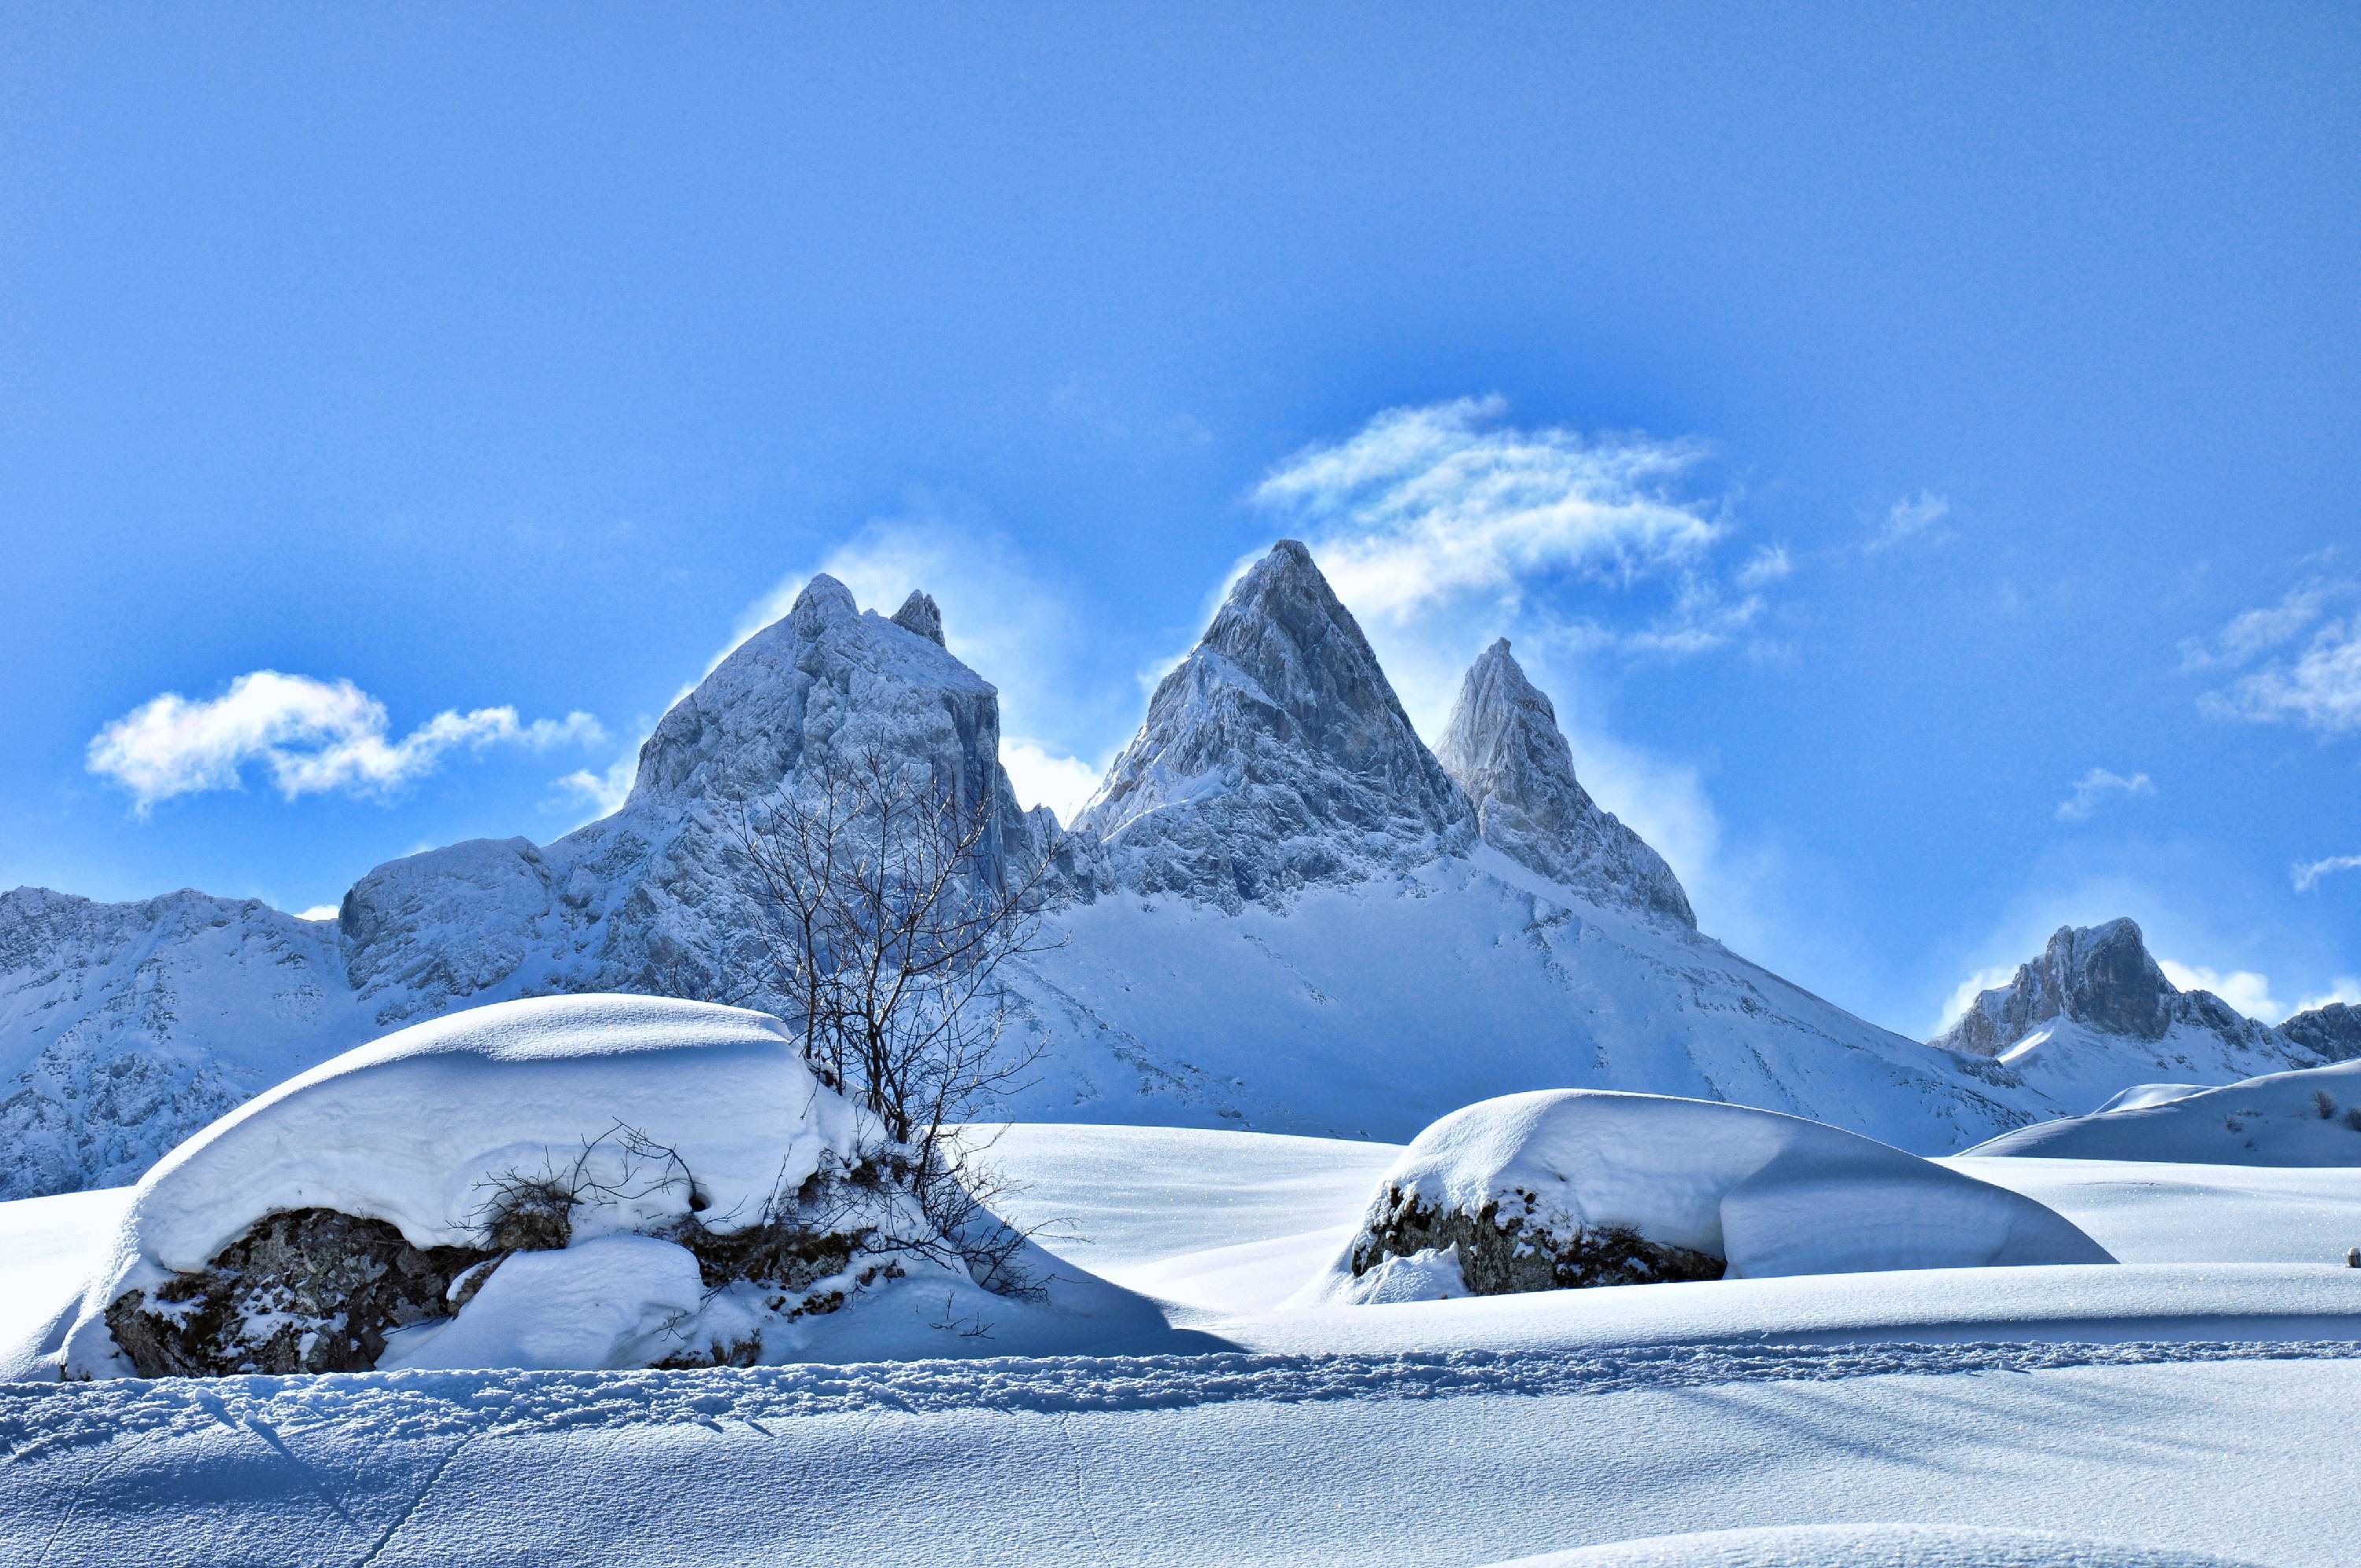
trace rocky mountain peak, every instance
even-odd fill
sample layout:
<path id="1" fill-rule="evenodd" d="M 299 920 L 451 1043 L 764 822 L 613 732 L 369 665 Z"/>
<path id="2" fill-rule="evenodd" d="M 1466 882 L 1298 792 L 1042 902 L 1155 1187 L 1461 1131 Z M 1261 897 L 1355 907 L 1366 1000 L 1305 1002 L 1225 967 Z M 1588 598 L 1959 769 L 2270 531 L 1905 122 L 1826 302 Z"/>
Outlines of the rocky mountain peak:
<path id="1" fill-rule="evenodd" d="M 2332 1061 L 2361 1058 L 2361 1009 L 2340 1001 L 2296 1014 L 2279 1025 L 2281 1034 Z"/>
<path id="2" fill-rule="evenodd" d="M 1117 876 L 1146 891 L 1173 891 L 1231 907 L 1313 883 L 1352 881 L 1413 863 L 1466 838 L 1474 826 L 1466 803 L 1416 733 L 1362 632 L 1301 543 L 1284 540 L 1241 576 L 1194 650 L 1159 683 L 1144 723 L 1076 824 L 1107 842 Z"/>
<path id="3" fill-rule="evenodd" d="M 2171 983 L 2147 948 L 2141 928 L 2127 917 L 2088 927 L 2062 927 L 2050 938 L 2040 958 L 2020 966 L 2007 985 L 1982 992 L 1953 1028 L 1932 1044 L 1976 1055 L 1997 1056 L 2045 1024 L 2061 1018 L 2105 1034 L 2152 1043 L 2162 1039 L 2177 1026 L 2190 1025 L 2235 1040 L 2278 1040 L 2275 1031 L 2244 1016 L 2208 991 L 2181 992 Z"/>
<path id="4" fill-rule="evenodd" d="M 1548 696 L 1532 685 L 1502 637 L 1481 654 L 1463 680 L 1437 758 L 1471 803 L 1484 840 L 1538 872 L 1581 891 L 1593 901 L 1642 908 L 1694 928 L 1696 919 L 1678 881 L 1661 856 L 1611 814 L 1599 807 L 1576 778 L 1570 751 Z"/>
<path id="5" fill-rule="evenodd" d="M 893 618 L 894 623 L 940 646 L 946 646 L 940 613 L 935 600 L 924 591 L 913 590 Z"/>

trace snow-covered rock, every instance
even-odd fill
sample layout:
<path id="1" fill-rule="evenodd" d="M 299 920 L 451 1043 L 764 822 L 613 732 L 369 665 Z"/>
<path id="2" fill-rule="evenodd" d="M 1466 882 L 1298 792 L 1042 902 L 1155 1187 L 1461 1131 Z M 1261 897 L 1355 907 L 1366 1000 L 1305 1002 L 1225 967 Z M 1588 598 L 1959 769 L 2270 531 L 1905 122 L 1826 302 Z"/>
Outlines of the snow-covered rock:
<path id="1" fill-rule="evenodd" d="M 2223 1083 L 2273 1071 L 2315 1066 L 2328 1058 L 2311 1045 L 2240 1014 L 2210 992 L 2178 990 L 2149 954 L 2136 923 L 2121 918 L 2092 927 L 2060 927 L 2037 959 L 2020 966 L 2009 983 L 1980 992 L 1953 1027 L 1931 1042 L 1935 1047 L 1993 1062 L 2003 1081 L 2019 1081 L 2051 1102 L 2078 1111 L 2097 1107 L 2133 1083 L 2158 1080 Z"/>
<path id="2" fill-rule="evenodd" d="M 62 1354 L 68 1374 L 366 1369 L 401 1331 L 411 1364 L 449 1365 L 503 1345 L 542 1346 L 519 1365 L 605 1365 L 646 1348 L 661 1317 L 664 1356 L 712 1352 L 696 1322 L 697 1270 L 744 1249 L 733 1239 L 802 1224 L 796 1244 L 829 1266 L 797 1278 L 756 1275 L 788 1317 L 822 1294 L 851 1290 L 873 1243 L 924 1234 L 893 1187 L 855 1179 L 879 1138 L 851 1104 L 819 1084 L 776 1019 L 741 1010 L 669 999 L 586 995 L 493 1004 L 404 1029 L 312 1069 L 245 1105 L 174 1149 L 137 1187 L 111 1263 L 86 1290 Z M 620 1237 L 635 1245 L 527 1262 L 530 1252 L 576 1252 Z M 421 1327 L 456 1310 L 451 1339 Z"/>
<path id="3" fill-rule="evenodd" d="M 2146 1086 L 2150 1092 L 2127 1092 L 2094 1113 L 2042 1123 L 2006 1134 L 1969 1152 L 1981 1155 L 2290 1167 L 2361 1167 L 2361 1060 L 2269 1074 L 2217 1087 Z"/>
<path id="4" fill-rule="evenodd" d="M 1275 904 L 1305 884 L 1350 883 L 1403 869 L 1468 840 L 1475 826 L 1468 804 L 1415 731 L 1361 631 L 1301 543 L 1285 540 L 1244 574 L 1194 649 L 1158 685 L 1142 728 L 1077 818 L 1076 829 L 1099 838 L 1123 885 L 1236 910 L 1247 903 Z"/>
<path id="5" fill-rule="evenodd" d="M 1420 1135 L 1384 1176 L 1359 1231 L 1310 1295 L 1337 1300 L 1405 1299 L 1411 1293 L 1489 1294 L 1584 1286 L 1916 1268 L 2112 1262 L 2096 1243 L 2042 1204 L 1902 1151 L 1815 1122 L 1733 1105 L 1656 1096 L 1566 1090 L 1503 1096 L 1454 1112 Z"/>
<path id="6" fill-rule="evenodd" d="M 1439 762 L 1474 806 L 1483 839 L 1521 863 L 1602 905 L 1630 904 L 1693 927 L 1697 922 L 1683 889 L 1664 859 L 1617 817 L 1598 807 L 1576 778 L 1570 751 L 1549 698 L 1531 684 L 1502 638 L 1481 655 L 1465 677 L 1438 751 Z"/>

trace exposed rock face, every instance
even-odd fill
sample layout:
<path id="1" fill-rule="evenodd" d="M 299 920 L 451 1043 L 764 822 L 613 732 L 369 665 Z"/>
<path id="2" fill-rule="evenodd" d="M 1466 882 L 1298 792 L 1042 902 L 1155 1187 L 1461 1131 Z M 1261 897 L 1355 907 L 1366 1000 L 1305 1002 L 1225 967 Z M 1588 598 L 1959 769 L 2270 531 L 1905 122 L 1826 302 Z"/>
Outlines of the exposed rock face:
<path id="1" fill-rule="evenodd" d="M 894 623 L 940 646 L 946 646 L 941 619 L 936 601 L 927 592 L 913 590 L 893 618 Z"/>
<path id="2" fill-rule="evenodd" d="M 2324 1061 L 2341 1061 L 2361 1058 L 2361 1010 L 2344 1003 L 2334 1003 L 2295 1014 L 2278 1025 L 2281 1034 L 2318 1053 Z"/>
<path id="3" fill-rule="evenodd" d="M 391 1331 L 450 1314 L 453 1281 L 495 1255 L 461 1247 L 415 1248 L 390 1223 L 317 1208 L 271 1214 L 222 1251 L 203 1272 L 174 1277 L 154 1293 L 132 1290 L 109 1305 L 105 1319 L 117 1344 L 141 1376 L 319 1373 L 373 1369 Z"/>
<path id="4" fill-rule="evenodd" d="M 2148 953 L 2138 926 L 2125 917 L 2093 927 L 2062 927 L 2053 935 L 2040 959 L 2021 966 L 2008 985 L 1982 992 L 1954 1027 L 1933 1044 L 1976 1056 L 1996 1057 L 2050 1020 L 2064 1018 L 2103 1033 L 2147 1042 L 2161 1041 L 2178 1024 L 2205 1030 L 2242 1042 L 2268 1043 L 2272 1031 L 2242 1015 L 2208 992 L 2180 992 Z"/>
<path id="5" fill-rule="evenodd" d="M 1300 543 L 1283 541 L 1243 576 L 1195 649 L 1159 685 L 1141 731 L 1119 756 L 1075 827 L 1104 840 L 1116 879 L 1145 893 L 1170 893 L 1229 909 L 1277 899 L 1307 883 L 1351 883 L 1461 848 L 1474 829 L 1468 805 L 1415 732 L 1359 629 Z"/>
<path id="6" fill-rule="evenodd" d="M 1352 1251 L 1351 1272 L 1357 1278 L 1389 1256 L 1411 1257 L 1423 1251 L 1456 1247 L 1463 1279 L 1471 1294 L 1487 1295 L 1722 1277 L 1726 1260 L 1694 1249 L 1651 1241 L 1625 1226 L 1587 1228 L 1564 1236 L 1529 1226 L 1525 1216 L 1539 1208 L 1537 1194 L 1520 1191 L 1509 1207 L 1521 1212 L 1503 1219 L 1499 1201 L 1488 1201 L 1476 1213 L 1437 1206 L 1397 1187 L 1390 1189 Z"/>
<path id="7" fill-rule="evenodd" d="M 1600 809 L 1576 778 L 1570 751 L 1549 698 L 1530 683 L 1503 638 L 1487 649 L 1466 675 L 1438 754 L 1440 763 L 1473 805 L 1484 840 L 1543 875 L 1574 887 L 1597 903 L 1631 905 L 1694 928 L 1695 917 L 1682 887 L 1661 856 L 1611 814 Z"/>

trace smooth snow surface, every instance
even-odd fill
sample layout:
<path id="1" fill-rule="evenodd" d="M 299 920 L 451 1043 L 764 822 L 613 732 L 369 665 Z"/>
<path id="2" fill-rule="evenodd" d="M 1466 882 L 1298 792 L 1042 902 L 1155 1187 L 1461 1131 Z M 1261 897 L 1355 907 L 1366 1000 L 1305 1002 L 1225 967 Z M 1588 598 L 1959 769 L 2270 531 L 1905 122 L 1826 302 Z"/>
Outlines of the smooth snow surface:
<path id="1" fill-rule="evenodd" d="M 2215 1555 L 2011 1530 L 1884 1524 L 1881 1525 L 1811 1526 L 1709 1532 L 1619 1543 L 1520 1559 L 1500 1568 L 2242 1568 L 2241 1564 Z"/>
<path id="2" fill-rule="evenodd" d="M 620 1234 L 598 1237 L 558 1250 L 512 1254 L 500 1263 L 456 1319 L 415 1327 L 393 1337 L 379 1365 L 384 1369 L 594 1369 L 647 1365 L 679 1348 L 679 1340 L 664 1332 L 698 1311 L 706 1294 L 695 1257 L 679 1245 L 644 1235 Z"/>
<path id="3" fill-rule="evenodd" d="M 2036 1124 L 1993 1139 L 1970 1152 L 1980 1155 L 2294 1167 L 2361 1166 L 2361 1059 L 2300 1070 L 2274 1073 L 2219 1087 L 2172 1095 L 2127 1093 L 2096 1113 Z"/>
<path id="4" fill-rule="evenodd" d="M 2125 1260 L 2121 1267 L 2042 1266 L 1789 1277 L 1322 1310 L 1274 1310 L 1276 1283 L 1323 1268 L 1398 1146 L 1202 1131 L 1030 1124 L 1008 1129 L 992 1157 L 1027 1188 L 1016 1218 L 1071 1217 L 1089 1240 L 1050 1237 L 1070 1308 L 990 1309 L 989 1338 L 931 1327 L 943 1300 L 912 1288 L 823 1319 L 813 1365 L 683 1372 L 399 1372 L 348 1376 L 0 1386 L 0 1563 L 1482 1563 L 1617 1542 L 1666 1551 L 1666 1535 L 1850 1524 L 1870 1537 L 2014 1530 L 2127 1545 L 2114 1561 L 2148 1568 L 2196 1556 L 2290 1568 L 2347 1564 L 2361 1466 L 2347 1431 L 2361 1398 L 2361 1279 L 2326 1243 L 2361 1226 L 2361 1171 L 2001 1159 L 1954 1162 L 2051 1205 Z M 0 1206 L 0 1264 L 38 1256 L 81 1275 L 55 1200 Z M 98 1220 L 124 1193 L 74 1199 Z"/>
<path id="5" fill-rule="evenodd" d="M 2105 1251 L 2044 1205 L 1912 1155 L 1814 1122 L 1709 1102 L 1572 1090 L 1505 1096 L 1455 1111 L 1422 1133 L 1381 1177 L 1367 1223 L 1378 1225 L 1400 1194 L 1442 1211 L 1521 1220 L 1527 1233 L 1564 1243 L 1584 1233 L 1629 1228 L 1649 1241 L 1726 1259 L 1730 1278 L 1937 1267 L 2112 1262 Z M 1455 1265 L 1439 1255 L 1399 1260 L 1354 1277 L 1349 1247 L 1311 1295 L 1343 1300 L 1407 1300 L 1463 1292 Z"/>

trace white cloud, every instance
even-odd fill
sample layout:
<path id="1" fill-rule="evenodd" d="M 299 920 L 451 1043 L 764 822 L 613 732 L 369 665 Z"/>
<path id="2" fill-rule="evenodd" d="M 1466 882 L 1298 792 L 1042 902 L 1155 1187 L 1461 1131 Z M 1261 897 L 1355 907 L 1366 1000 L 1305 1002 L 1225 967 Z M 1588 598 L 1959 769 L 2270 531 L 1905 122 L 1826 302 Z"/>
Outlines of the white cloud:
<path id="1" fill-rule="evenodd" d="M 587 712 L 522 724 L 511 706 L 439 713 L 400 740 L 392 740 L 385 706 L 346 680 L 331 682 L 265 670 L 240 675 L 219 698 L 193 701 L 177 693 L 164 693 L 105 726 L 88 745 L 87 768 L 131 789 L 140 813 L 160 800 L 195 792 L 241 788 L 247 765 L 261 762 L 284 798 L 321 793 L 384 794 L 429 772 L 451 750 L 514 743 L 540 749 L 564 742 L 595 744 L 605 738 L 601 726 Z"/>
<path id="2" fill-rule="evenodd" d="M 1253 493 L 1255 502 L 1314 524 L 1318 558 L 1337 592 L 1360 615 L 1405 619 L 1438 602 L 1476 593 L 1514 602 L 1535 575 L 1565 571 L 1620 584 L 1674 572 L 1698 561 L 1727 530 L 1703 506 L 1677 498 L 1673 488 L 1706 457 L 1701 444 L 1627 436 L 1588 438 L 1563 428 L 1514 429 L 1499 424 L 1507 404 L 1492 397 L 1386 411 L 1343 442 L 1308 447 L 1281 463 Z"/>
<path id="3" fill-rule="evenodd" d="M 2113 795 L 2130 796 L 2153 795 L 2155 790 L 2150 777 L 2142 772 L 2126 777 L 2103 768 L 2093 767 L 2072 786 L 2072 793 L 2057 806 L 2056 816 L 2059 820 L 2079 822 L 2088 820 L 2105 798 Z"/>
<path id="4" fill-rule="evenodd" d="M 2200 705 L 2215 717 L 2267 723 L 2291 721 L 2327 735 L 2361 729 L 2361 615 L 2346 609 L 2361 589 L 2355 582 L 2313 578 L 2290 590 L 2277 605 L 2248 610 L 2234 618 L 2210 639 L 2186 639 L 2180 646 L 2183 670 L 2246 670 L 2227 686 L 2203 695 Z"/>
<path id="5" fill-rule="evenodd" d="M 2250 970 L 2217 971 L 2206 966 L 2183 964 L 2158 955 L 2157 961 L 2169 981 L 2181 991 L 2202 990 L 2213 992 L 2236 1011 L 2267 1023 L 2275 1023 L 2288 1015 L 2290 1010 L 2269 994 L 2269 982 L 2265 975 Z"/>
<path id="6" fill-rule="evenodd" d="M 2292 587 L 2277 605 L 2247 610 L 2235 617 L 2210 639 L 2184 639 L 2180 645 L 2184 671 L 2235 666 L 2290 642 L 2320 620 L 2328 609 L 2354 590 L 2351 583 L 2314 578 Z"/>
<path id="7" fill-rule="evenodd" d="M 2328 992 L 2305 997 L 2295 1005 L 2292 1013 L 2301 1013 L 2341 1003 L 2350 1006 L 2361 1006 L 2361 978 L 2339 976 L 2332 980 Z"/>
<path id="8" fill-rule="evenodd" d="M 1863 550 L 1873 554 L 1915 538 L 1923 538 L 1931 544 L 1949 538 L 1948 531 L 1931 532 L 1950 514 L 1951 507 L 1949 498 L 1923 489 L 1917 495 L 1896 500 L 1889 509 L 1879 531 L 1863 543 Z"/>
<path id="9" fill-rule="evenodd" d="M 1098 786 L 1101 770 L 1075 758 L 1050 753 L 1029 740 L 1013 740 L 1003 742 L 1000 758 L 1020 803 L 1028 808 L 1045 805 L 1052 807 L 1061 823 L 1070 824 Z"/>
<path id="10" fill-rule="evenodd" d="M 2323 624 L 2299 655 L 2256 671 L 2239 679 L 2226 692 L 2209 694 L 2208 709 L 2217 714 L 2258 722 L 2293 721 L 2322 733 L 2341 733 L 2361 729 L 2361 616 Z"/>
<path id="11" fill-rule="evenodd" d="M 606 817 L 620 809 L 626 801 L 636 778 L 640 744 L 636 743 L 623 750 L 602 772 L 582 768 L 557 779 L 557 786 L 588 803 L 594 809 L 594 818 Z"/>
<path id="12" fill-rule="evenodd" d="M 2007 984 L 2014 979 L 2017 965 L 2001 964 L 1978 970 L 1957 986 L 1948 1000 L 1934 1030 L 1930 1031 L 1929 1038 L 1948 1031 L 1965 1013 L 1982 992 Z"/>
<path id="13" fill-rule="evenodd" d="M 2310 891 L 2323 877 L 2361 868 L 2361 855 L 2330 856 L 2307 864 L 2300 864 L 2292 868 L 2292 883 L 2296 892 Z"/>
<path id="14" fill-rule="evenodd" d="M 1752 589 L 1783 580 L 1792 575 L 1794 568 L 1790 554 L 1784 546 L 1766 546 L 1758 548 L 1736 575 L 1736 582 L 1741 588 Z"/>
<path id="15" fill-rule="evenodd" d="M 308 908 L 299 913 L 297 917 L 308 921 L 328 921 L 337 919 L 340 914 L 340 906 L 335 905 L 319 905 Z"/>

